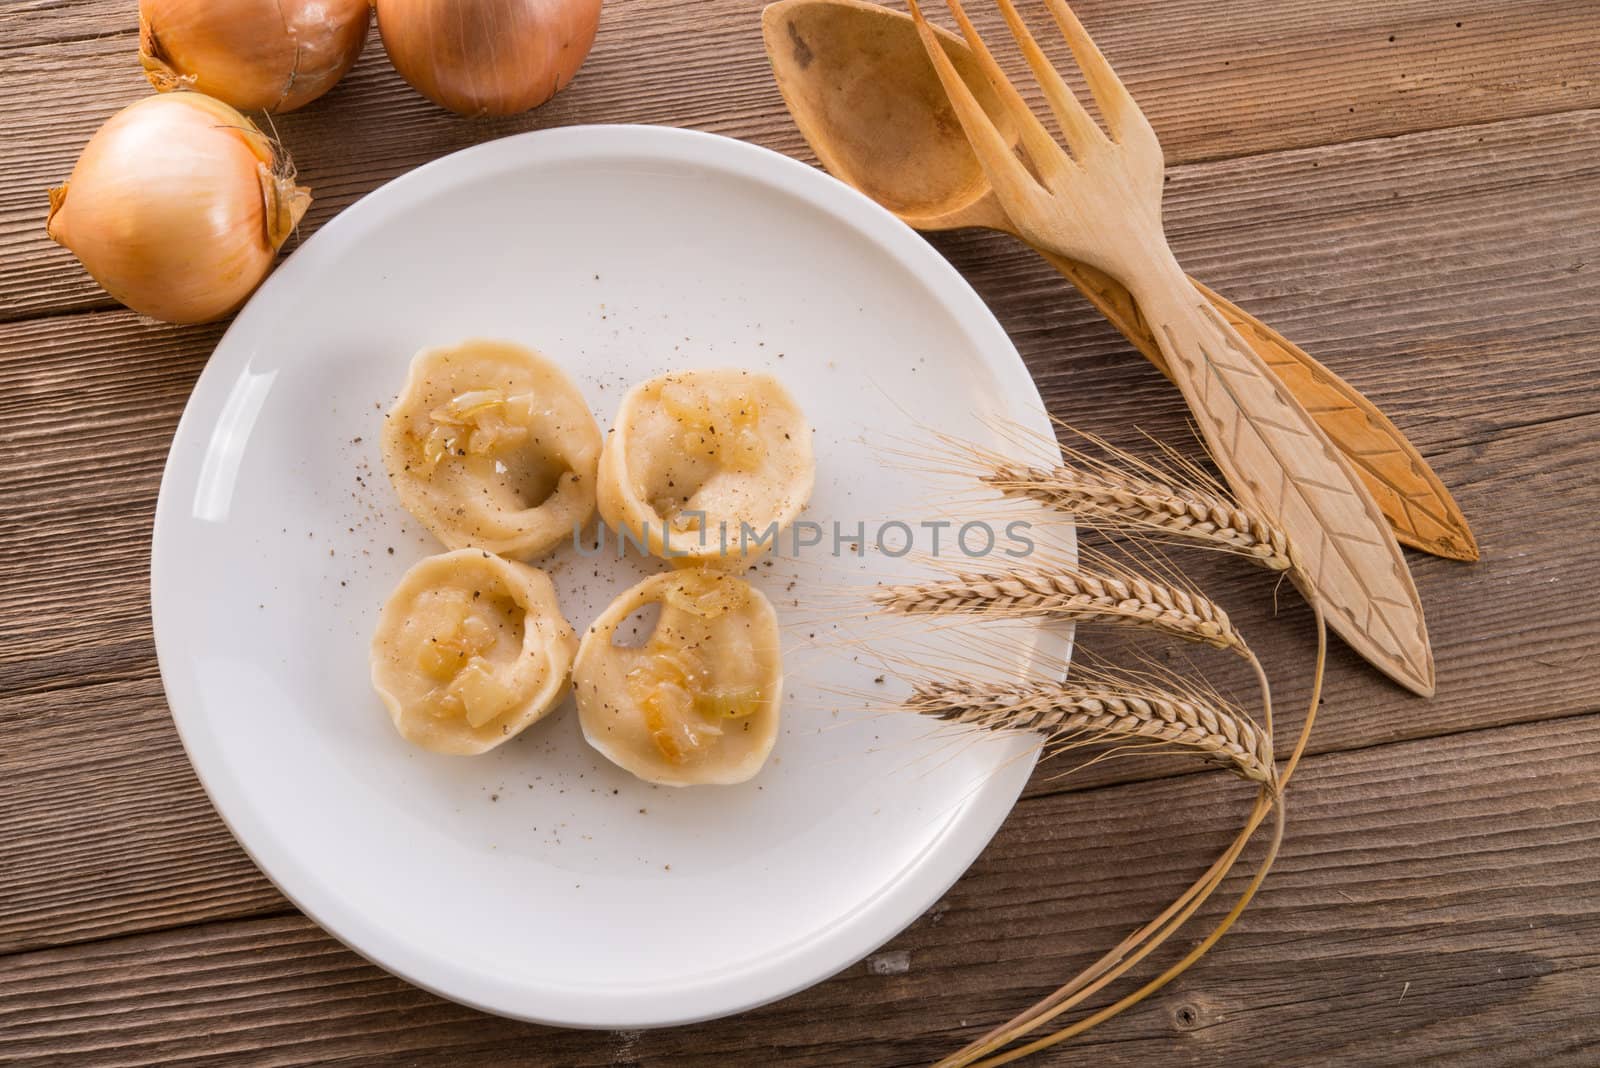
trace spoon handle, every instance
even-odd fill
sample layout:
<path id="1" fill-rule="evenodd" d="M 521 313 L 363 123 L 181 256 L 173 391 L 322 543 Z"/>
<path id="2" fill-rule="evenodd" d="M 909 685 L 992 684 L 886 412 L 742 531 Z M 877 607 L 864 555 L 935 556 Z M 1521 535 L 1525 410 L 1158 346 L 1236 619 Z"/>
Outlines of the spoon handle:
<path id="1" fill-rule="evenodd" d="M 1442 557 L 1466 561 L 1478 560 L 1478 547 L 1465 518 L 1446 487 L 1408 439 L 1370 400 L 1281 334 L 1197 281 L 1194 285 L 1232 325 L 1308 412 L 1354 467 L 1402 544 Z M 1171 374 L 1159 346 L 1131 292 L 1111 276 L 1077 260 L 1038 250 L 1071 283 L 1170 380 Z"/>
<path id="2" fill-rule="evenodd" d="M 1419 597 L 1400 549 L 1375 502 L 1329 438 L 1243 338 L 1191 283 L 1158 232 L 1128 241 L 1120 252 L 1126 283 L 1136 295 L 1214 459 L 1241 502 L 1283 530 L 1299 560 L 1298 576 L 1307 594 L 1326 614 L 1328 624 L 1369 662 L 1421 696 L 1434 694 L 1435 667 Z"/>

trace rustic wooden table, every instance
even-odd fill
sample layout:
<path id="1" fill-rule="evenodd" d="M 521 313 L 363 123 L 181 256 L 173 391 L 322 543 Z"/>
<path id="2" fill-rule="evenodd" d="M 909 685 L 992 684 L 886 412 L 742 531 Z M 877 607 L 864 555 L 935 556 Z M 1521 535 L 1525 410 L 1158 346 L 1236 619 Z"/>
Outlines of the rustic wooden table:
<path id="1" fill-rule="evenodd" d="M 1284 856 L 1235 933 L 1175 985 L 1043 1063 L 1600 1064 L 1600 559 L 1594 550 L 1600 486 L 1600 12 L 1590 0 L 1079 0 L 1079 11 L 1148 110 L 1169 154 L 1169 230 L 1189 269 L 1274 324 L 1374 398 L 1427 454 L 1472 519 L 1485 559 L 1470 566 L 1410 554 L 1439 658 L 1438 698 L 1410 699 L 1336 646 L 1323 718 L 1295 792 Z M 733 1020 L 639 1035 L 556 1031 L 487 1017 L 416 990 L 368 965 L 300 916 L 255 869 L 206 802 L 170 722 L 154 658 L 146 589 L 151 517 L 164 457 L 190 386 L 224 328 L 158 326 L 117 308 L 44 233 L 45 196 L 101 121 L 148 90 L 135 61 L 135 0 L 8 0 L 0 16 L 0 764 L 0 1062 L 542 1064 L 908 1064 L 925 1062 L 1047 991 L 1186 886 L 1238 823 L 1214 776 L 1163 763 L 1035 784 L 970 874 L 881 955 L 808 992 Z M 317 198 L 302 233 L 392 177 L 457 148 L 523 129 L 577 123 L 637 122 L 695 126 L 810 159 L 769 78 L 753 0 L 610 0 L 594 53 L 573 87 L 535 115 L 471 123 L 438 111 L 399 82 L 376 43 L 335 93 L 276 124 Z M 1185 422 L 1177 394 L 1040 261 L 999 236 L 965 233 L 936 241 L 998 312 L 1056 412 L 1094 431 L 1180 433 Z M 1301 676 L 1310 647 L 1305 611 L 1289 597 L 1272 618 L 1270 585 L 1230 569 L 1221 592 L 1277 674 Z"/>

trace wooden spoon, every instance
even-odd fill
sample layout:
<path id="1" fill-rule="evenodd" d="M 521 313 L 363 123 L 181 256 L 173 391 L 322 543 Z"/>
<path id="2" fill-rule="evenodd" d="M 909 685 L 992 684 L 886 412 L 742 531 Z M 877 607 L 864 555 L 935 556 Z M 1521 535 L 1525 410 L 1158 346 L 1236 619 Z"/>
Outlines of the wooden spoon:
<path id="1" fill-rule="evenodd" d="M 778 86 L 801 132 L 825 167 L 834 175 L 877 201 L 916 229 L 932 232 L 977 226 L 1019 236 L 968 142 L 908 15 L 862 0 L 778 0 L 763 11 L 763 32 Z M 1476 541 L 1448 490 L 1406 437 L 1364 396 L 1287 339 L 1202 284 L 1194 283 L 1249 343 L 1350 460 L 1402 543 L 1443 557 L 1477 560 Z M 1171 377 L 1159 347 L 1132 295 L 1123 285 L 1088 264 L 1035 249 L 1079 290 L 1156 366 Z M 996 124 L 1015 143 L 1018 134 L 964 41 L 939 29 L 943 49 Z"/>

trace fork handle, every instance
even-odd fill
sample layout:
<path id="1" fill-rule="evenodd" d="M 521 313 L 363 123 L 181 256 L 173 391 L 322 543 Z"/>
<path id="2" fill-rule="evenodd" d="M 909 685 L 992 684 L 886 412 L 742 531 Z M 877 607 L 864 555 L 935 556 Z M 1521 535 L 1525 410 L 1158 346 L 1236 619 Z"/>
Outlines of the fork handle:
<path id="1" fill-rule="evenodd" d="M 1408 438 L 1370 399 L 1283 335 L 1231 302 L 1191 279 L 1196 287 L 1242 335 L 1348 459 L 1377 502 L 1401 544 L 1450 559 L 1473 561 L 1480 553 L 1468 522 L 1443 482 Z M 1096 268 L 1041 248 L 1036 250 L 1086 297 L 1163 375 L 1172 378 L 1164 356 L 1131 292 L 1113 277 Z"/>
<path id="2" fill-rule="evenodd" d="M 1375 666 L 1411 690 L 1428 696 L 1434 690 L 1434 665 L 1418 596 L 1398 545 L 1374 499 L 1322 429 L 1239 333 L 1195 287 L 1164 244 L 1146 248 L 1124 276 L 1168 364 L 1170 376 L 1183 393 L 1218 464 L 1241 499 L 1286 533 L 1300 556 L 1303 578 L 1337 632 Z"/>

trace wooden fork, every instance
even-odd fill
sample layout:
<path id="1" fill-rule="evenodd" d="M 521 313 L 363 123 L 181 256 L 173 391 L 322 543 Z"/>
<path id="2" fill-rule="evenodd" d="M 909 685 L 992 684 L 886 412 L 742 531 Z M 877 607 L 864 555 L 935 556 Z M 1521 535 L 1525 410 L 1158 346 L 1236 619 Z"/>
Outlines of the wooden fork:
<path id="1" fill-rule="evenodd" d="M 1421 605 L 1401 551 L 1375 502 L 1323 432 L 1248 344 L 1189 281 L 1169 248 L 1162 225 L 1163 154 L 1152 127 L 1064 0 L 1044 0 L 1065 38 L 1105 122 L 1103 130 L 1051 64 L 1010 0 L 996 0 L 1054 115 L 1067 145 L 1065 151 L 1007 79 L 957 0 L 947 0 L 978 61 L 1021 132 L 1022 160 L 986 114 L 939 44 L 916 0 L 909 3 L 918 31 L 965 133 L 1005 209 L 1025 239 L 1038 247 L 1091 264 L 1119 280 L 1135 295 L 1217 462 L 1242 500 L 1286 531 L 1299 553 L 1308 596 L 1321 608 L 1332 627 L 1365 658 L 1405 687 L 1426 696 L 1434 691 L 1435 671 Z"/>

